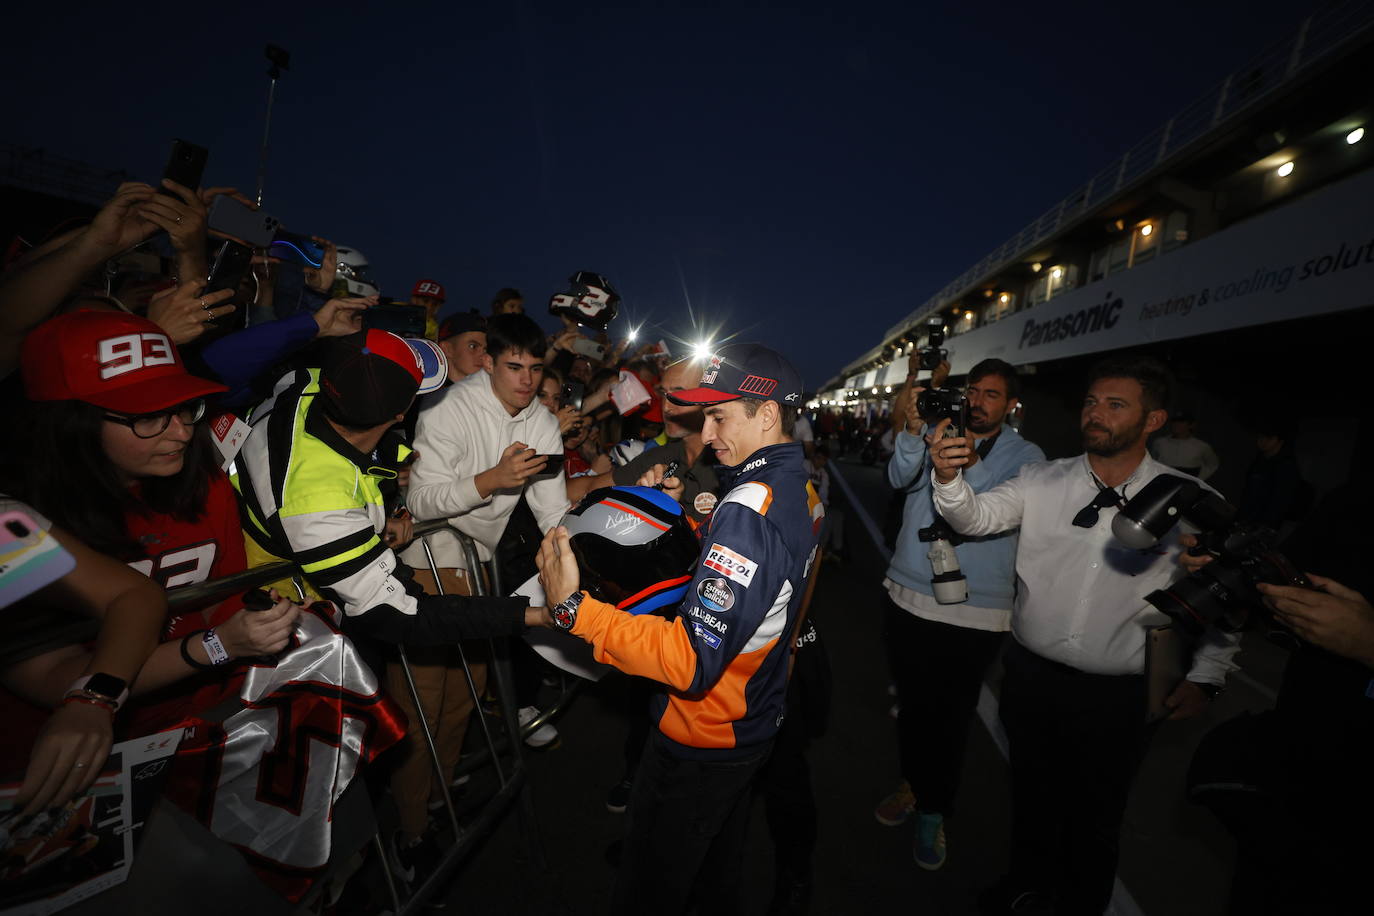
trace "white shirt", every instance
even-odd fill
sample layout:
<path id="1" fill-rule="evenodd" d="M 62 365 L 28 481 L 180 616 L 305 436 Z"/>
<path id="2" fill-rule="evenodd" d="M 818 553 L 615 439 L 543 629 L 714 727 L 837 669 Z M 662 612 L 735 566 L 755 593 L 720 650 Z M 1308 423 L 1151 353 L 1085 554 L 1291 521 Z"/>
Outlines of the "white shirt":
<path id="1" fill-rule="evenodd" d="M 1099 492 L 1085 454 L 1072 458 L 1024 465 L 1017 477 L 976 495 L 960 475 L 948 485 L 933 481 L 933 497 L 937 509 L 957 532 L 982 536 L 1020 526 L 1016 565 L 1018 588 L 1010 626 L 1017 641 L 1036 654 L 1087 672 L 1112 675 L 1143 673 L 1147 627 L 1167 620 L 1144 600 L 1146 595 L 1171 583 L 1184 573 L 1176 560 L 1182 550 L 1177 526 L 1151 552 L 1131 550 L 1117 541 L 1110 530 L 1117 508 L 1101 509 L 1094 528 L 1073 527 L 1072 520 Z M 1188 679 L 1202 683 L 1221 684 L 1238 649 L 1239 635 L 1209 630 L 1199 643 Z M 1114 489 L 1130 498 L 1159 473 L 1180 473 L 1146 456 L 1124 484 Z"/>
<path id="2" fill-rule="evenodd" d="M 564 454 L 558 419 L 536 399 L 512 417 L 493 392 L 488 371 L 478 371 L 445 389 L 437 401 L 419 413 L 414 446 L 420 455 L 412 470 L 406 504 L 417 520 L 442 518 L 477 541 L 479 558 L 489 559 L 521 494 L 521 489 L 496 490 L 484 498 L 478 494 L 475 479 L 478 474 L 498 464 L 505 449 L 514 442 L 521 441 L 541 454 Z M 523 489 L 542 532 L 558 524 L 569 507 L 564 473 L 538 478 Z M 438 567 L 464 569 L 467 565 L 458 539 L 441 531 L 428 537 Z M 428 568 L 424 553 L 418 541 L 402 553 L 402 559 L 413 567 Z"/>
<path id="3" fill-rule="evenodd" d="M 1199 469 L 1196 476 L 1204 480 L 1210 478 L 1219 466 L 1219 459 L 1211 446 L 1201 440 L 1191 436 L 1183 439 L 1167 436 L 1156 439 L 1151 446 L 1151 453 L 1155 459 L 1173 468 L 1192 468 Z"/>

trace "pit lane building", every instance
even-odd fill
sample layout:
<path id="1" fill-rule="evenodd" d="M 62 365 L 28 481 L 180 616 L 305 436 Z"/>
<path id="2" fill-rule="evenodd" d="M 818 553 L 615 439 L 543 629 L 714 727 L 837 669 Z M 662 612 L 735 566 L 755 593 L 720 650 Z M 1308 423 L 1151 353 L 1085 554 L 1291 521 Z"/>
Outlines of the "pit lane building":
<path id="1" fill-rule="evenodd" d="M 941 319 L 955 379 L 985 357 L 999 357 L 1027 371 L 1024 430 L 1053 457 L 1077 451 L 1077 416 L 1085 367 L 1106 351 L 1138 347 L 1169 362 L 1181 380 L 1175 406 L 1199 417 L 1202 435 L 1222 451 L 1249 456 L 1254 444 L 1245 419 L 1256 410 L 1288 412 L 1300 440 L 1320 427 L 1325 441 L 1309 476 L 1320 488 L 1344 481 L 1359 424 L 1361 410 L 1327 395 L 1350 384 L 1366 389 L 1374 339 L 1374 64 L 1374 2 L 1334 3 L 1309 17 L 1284 41 L 1240 67 L 897 322 L 870 351 L 853 360 L 815 396 L 812 406 L 880 412 L 904 381 L 909 353 L 925 344 L 929 320 Z M 1219 486 L 1238 485 L 1243 460 L 1232 460 Z"/>

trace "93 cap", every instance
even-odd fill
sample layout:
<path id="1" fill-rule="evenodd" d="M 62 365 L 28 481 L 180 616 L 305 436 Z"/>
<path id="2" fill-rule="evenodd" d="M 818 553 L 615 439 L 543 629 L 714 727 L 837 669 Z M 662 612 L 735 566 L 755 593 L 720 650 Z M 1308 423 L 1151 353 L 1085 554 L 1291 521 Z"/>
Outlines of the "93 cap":
<path id="1" fill-rule="evenodd" d="M 803 389 L 801 377 L 788 361 L 776 351 L 757 343 L 740 343 L 723 346 L 708 362 L 697 387 L 668 393 L 669 401 L 684 406 L 707 406 L 745 398 L 774 401 L 786 405 L 800 405 Z"/>
<path id="2" fill-rule="evenodd" d="M 438 281 L 430 280 L 420 280 L 416 284 L 412 291 L 412 298 L 421 296 L 435 299 L 442 303 L 445 301 L 445 294 L 444 287 Z"/>
<path id="3" fill-rule="evenodd" d="M 177 349 L 160 326 L 145 318 L 114 311 L 77 311 L 52 318 L 29 333 L 22 344 L 21 371 L 27 398 L 36 401 L 80 400 L 119 413 L 134 415 L 158 412 L 201 397 L 226 391 L 225 385 L 187 373 Z"/>

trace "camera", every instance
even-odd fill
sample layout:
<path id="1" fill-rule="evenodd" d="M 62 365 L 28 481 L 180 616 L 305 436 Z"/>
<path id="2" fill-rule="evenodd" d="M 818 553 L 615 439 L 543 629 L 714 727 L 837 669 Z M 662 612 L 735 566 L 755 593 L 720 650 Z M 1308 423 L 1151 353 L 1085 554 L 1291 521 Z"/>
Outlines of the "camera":
<path id="1" fill-rule="evenodd" d="M 934 317 L 927 320 L 927 343 L 919 352 L 919 364 L 921 369 L 932 371 L 947 359 L 948 353 L 942 346 L 945 341 L 944 321 L 943 317 Z"/>
<path id="2" fill-rule="evenodd" d="M 937 602 L 941 604 L 959 604 L 968 601 L 967 581 L 961 570 L 955 548 L 963 539 L 948 524 L 943 518 L 937 515 L 931 526 L 918 530 L 918 540 L 932 545 L 927 555 L 932 567 L 932 589 Z"/>
<path id="3" fill-rule="evenodd" d="M 946 438 L 964 436 L 967 428 L 968 412 L 968 401 L 961 391 L 950 389 L 927 389 L 919 393 L 917 400 L 917 410 L 923 420 L 932 427 L 948 417 L 952 421 L 945 434 Z"/>
<path id="4" fill-rule="evenodd" d="M 1235 523 L 1236 508 L 1216 494 L 1190 480 L 1174 475 L 1159 474 L 1119 511 L 1112 524 L 1113 534 L 1126 546 L 1147 551 L 1181 519 L 1199 528 L 1198 545 L 1189 552 L 1214 556 L 1213 562 L 1150 594 L 1144 599 L 1193 636 L 1202 634 L 1208 627 L 1234 631 L 1244 623 L 1245 611 L 1261 604 L 1257 583 L 1313 588 L 1312 584 L 1277 548 L 1277 533 L 1265 527 Z"/>

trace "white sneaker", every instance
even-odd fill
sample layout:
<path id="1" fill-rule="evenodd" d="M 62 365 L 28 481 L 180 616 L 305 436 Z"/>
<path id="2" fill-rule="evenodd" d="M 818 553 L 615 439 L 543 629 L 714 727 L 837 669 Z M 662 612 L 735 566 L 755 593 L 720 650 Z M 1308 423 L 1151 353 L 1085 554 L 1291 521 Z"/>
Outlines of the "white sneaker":
<path id="1" fill-rule="evenodd" d="M 558 741 L 558 732 L 552 724 L 545 723 L 533 731 L 525 740 L 526 745 L 534 749 L 543 749 Z M 522 729 L 541 714 L 540 710 L 533 706 L 522 707 L 518 712 L 519 723 Z"/>

